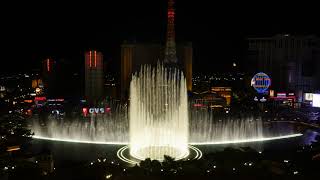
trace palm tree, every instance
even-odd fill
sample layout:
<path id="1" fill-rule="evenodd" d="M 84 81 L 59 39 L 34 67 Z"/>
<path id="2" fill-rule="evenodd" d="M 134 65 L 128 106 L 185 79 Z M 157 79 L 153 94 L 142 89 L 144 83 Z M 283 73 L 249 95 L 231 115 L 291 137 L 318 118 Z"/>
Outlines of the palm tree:
<path id="1" fill-rule="evenodd" d="M 162 166 L 166 173 L 167 172 L 176 171 L 177 169 L 177 163 L 174 158 L 173 158 L 169 156 L 165 155 L 164 158 L 163 163 L 162 161 Z"/>

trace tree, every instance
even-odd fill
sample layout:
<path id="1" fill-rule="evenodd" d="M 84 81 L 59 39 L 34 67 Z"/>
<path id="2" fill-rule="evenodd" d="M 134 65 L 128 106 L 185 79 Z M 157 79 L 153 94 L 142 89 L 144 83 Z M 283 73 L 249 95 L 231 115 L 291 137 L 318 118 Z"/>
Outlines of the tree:
<path id="1" fill-rule="evenodd" d="M 149 158 L 145 159 L 145 160 L 140 162 L 140 166 L 143 170 L 144 168 L 145 173 L 150 174 L 148 173 L 152 172 L 152 162 L 150 158 Z"/>
<path id="2" fill-rule="evenodd" d="M 175 159 L 169 156 L 165 155 L 164 154 L 164 159 L 162 163 L 163 168 L 167 170 L 175 169 L 177 164 L 176 163 Z"/>

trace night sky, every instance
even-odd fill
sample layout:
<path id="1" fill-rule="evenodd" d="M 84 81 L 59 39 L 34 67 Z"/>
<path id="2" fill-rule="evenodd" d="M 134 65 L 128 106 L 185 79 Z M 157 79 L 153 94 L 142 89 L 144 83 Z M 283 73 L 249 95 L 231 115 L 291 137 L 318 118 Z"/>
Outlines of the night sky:
<path id="1" fill-rule="evenodd" d="M 69 3 L 54 1 L 42 3 L 31 2 L 2 4 L 1 17 L 1 63 L 0 72 L 27 71 L 33 68 L 40 68 L 40 61 L 46 57 L 59 58 L 64 58 L 79 67 L 84 60 L 84 51 L 92 48 L 96 48 L 104 53 L 105 61 L 108 65 L 108 71 L 115 72 L 120 70 L 120 44 L 125 40 L 135 40 L 139 42 L 159 42 L 164 43 L 166 30 L 166 0 L 151 0 L 147 1 L 135 0 L 119 0 L 115 1 L 106 1 L 102 3 L 86 2 Z M 244 39 L 249 36 L 266 36 L 278 33 L 305 34 L 319 34 L 319 20 L 317 14 L 318 5 L 305 3 L 301 1 L 296 5 L 292 0 L 289 4 L 269 1 L 258 1 L 254 4 L 245 4 L 230 2 L 223 4 L 219 4 L 215 1 L 199 1 L 176 0 L 176 34 L 177 42 L 192 41 L 194 48 L 194 71 L 210 71 L 225 70 L 234 61 L 240 63 L 244 61 L 246 46 Z"/>

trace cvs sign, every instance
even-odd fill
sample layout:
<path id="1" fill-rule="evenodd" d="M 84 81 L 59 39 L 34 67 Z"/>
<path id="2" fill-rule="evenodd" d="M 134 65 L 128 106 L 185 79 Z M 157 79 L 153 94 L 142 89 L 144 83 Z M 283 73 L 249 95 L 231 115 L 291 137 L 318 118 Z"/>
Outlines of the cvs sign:
<path id="1" fill-rule="evenodd" d="M 98 114 L 104 114 L 105 113 L 105 109 L 103 108 L 89 108 L 89 113 L 91 114 L 95 114 L 93 113 Z"/>
<path id="2" fill-rule="evenodd" d="M 85 117 L 89 114 L 100 114 L 109 113 L 111 112 L 111 108 L 110 107 L 102 108 L 94 108 L 96 107 L 90 108 L 85 108 L 87 107 L 83 108 L 82 107 L 82 112 Z"/>

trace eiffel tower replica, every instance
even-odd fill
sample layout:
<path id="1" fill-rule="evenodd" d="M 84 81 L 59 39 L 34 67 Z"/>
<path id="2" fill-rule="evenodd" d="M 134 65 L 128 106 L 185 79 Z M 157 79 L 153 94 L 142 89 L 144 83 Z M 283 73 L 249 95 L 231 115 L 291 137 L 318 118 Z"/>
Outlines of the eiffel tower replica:
<path id="1" fill-rule="evenodd" d="M 175 32 L 175 25 L 174 20 L 175 22 L 175 17 L 174 0 L 168 0 L 167 25 L 167 33 L 165 51 L 164 64 L 167 66 L 174 67 L 178 67 L 178 60 L 176 55 L 176 51 Z"/>

